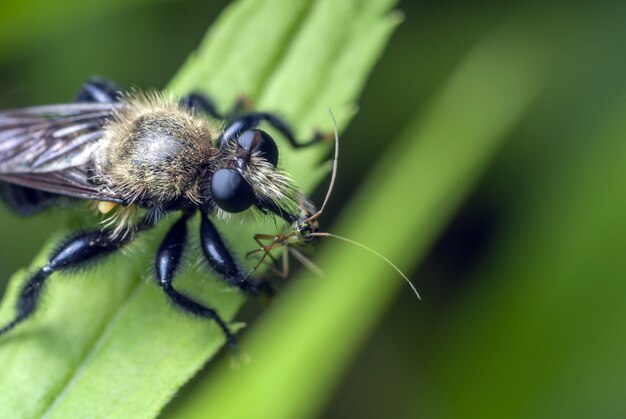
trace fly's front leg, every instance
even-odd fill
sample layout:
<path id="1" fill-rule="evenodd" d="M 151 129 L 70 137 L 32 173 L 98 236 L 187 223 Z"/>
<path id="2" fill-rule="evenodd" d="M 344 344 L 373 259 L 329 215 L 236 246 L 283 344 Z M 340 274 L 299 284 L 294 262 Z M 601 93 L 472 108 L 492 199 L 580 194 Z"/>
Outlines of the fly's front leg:
<path id="1" fill-rule="evenodd" d="M 218 110 L 214 102 L 207 96 L 201 93 L 194 92 L 185 97 L 181 101 L 181 105 L 185 107 L 192 108 L 202 112 L 214 118 L 229 121 L 229 124 L 217 141 L 218 146 L 222 146 L 231 140 L 235 140 L 244 132 L 250 129 L 255 128 L 262 122 L 267 122 L 282 134 L 287 141 L 295 148 L 300 148 L 313 145 L 323 140 L 331 139 L 333 137 L 316 131 L 311 138 L 305 141 L 297 141 L 293 131 L 283 119 L 272 113 L 260 112 L 255 112 L 249 113 L 243 116 L 239 116 L 243 110 L 250 106 L 250 102 L 244 97 L 238 97 L 233 107 L 228 114 L 221 114 Z"/>
<path id="2" fill-rule="evenodd" d="M 171 227 L 160 246 L 156 255 L 155 266 L 156 264 L 156 276 L 157 282 L 172 304 L 176 307 L 190 314 L 215 321 L 224 333 L 227 342 L 231 348 L 235 349 L 235 340 L 227 325 L 215 310 L 205 306 L 201 303 L 178 291 L 173 286 L 173 282 L 183 254 L 187 239 L 187 222 L 190 214 L 185 214 Z"/>
<path id="3" fill-rule="evenodd" d="M 292 147 L 297 148 L 307 147 L 315 144 L 323 140 L 333 138 L 328 135 L 316 131 L 311 138 L 305 141 L 297 141 L 292 130 L 286 122 L 279 117 L 271 113 L 259 112 L 250 113 L 235 120 L 227 127 L 218 139 L 218 146 L 222 146 L 230 141 L 235 140 L 244 132 L 250 129 L 255 128 L 263 121 L 267 122 L 282 134 L 286 140 L 290 143 Z"/>
<path id="4" fill-rule="evenodd" d="M 200 228 L 201 244 L 203 253 L 209 265 L 220 278 L 225 282 L 240 289 L 249 294 L 264 294 L 271 297 L 275 292 L 267 281 L 254 281 L 249 278 L 249 275 L 243 273 L 239 265 L 235 260 L 232 254 L 223 241 L 218 231 L 205 213 L 202 213 Z"/>
<path id="5" fill-rule="evenodd" d="M 7 332 L 32 315 L 37 308 L 44 286 L 53 272 L 71 272 L 95 262 L 116 251 L 130 240 L 129 236 L 121 237 L 112 237 L 110 230 L 98 230 L 79 233 L 71 236 L 63 241 L 50 255 L 47 264 L 32 274 L 23 286 L 19 294 L 16 307 L 16 314 L 13 320 L 0 328 L 0 335 Z"/>

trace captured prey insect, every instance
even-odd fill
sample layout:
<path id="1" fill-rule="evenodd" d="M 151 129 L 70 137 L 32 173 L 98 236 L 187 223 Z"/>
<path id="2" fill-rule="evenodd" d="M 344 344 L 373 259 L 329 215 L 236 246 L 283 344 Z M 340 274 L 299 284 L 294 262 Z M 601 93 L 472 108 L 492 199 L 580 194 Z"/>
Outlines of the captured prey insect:
<path id="1" fill-rule="evenodd" d="M 174 282 L 187 240 L 189 218 L 200 212 L 200 245 L 206 262 L 221 280 L 245 293 L 270 295 L 274 292 L 268 282 L 249 278 L 224 242 L 209 215 L 218 220 L 229 219 L 248 211 L 277 216 L 292 224 L 298 221 L 302 204 L 314 208 L 285 173 L 278 169 L 278 148 L 271 136 L 256 127 L 263 122 L 273 126 L 294 148 L 312 145 L 323 139 L 324 135 L 316 134 L 306 142 L 298 142 L 288 125 L 274 114 L 261 112 L 243 112 L 243 101 L 239 101 L 228 115 L 222 115 L 207 97 L 194 93 L 178 101 L 169 95 L 155 92 L 122 94 L 109 82 L 95 78 L 82 86 L 75 103 L 0 111 L 0 179 L 3 197 L 10 207 L 23 214 L 36 213 L 61 197 L 79 198 L 96 202 L 99 211 L 109 216 L 109 224 L 102 228 L 75 233 L 64 239 L 50 254 L 47 263 L 27 278 L 18 295 L 14 319 L 0 327 L 0 336 L 28 318 L 36 310 L 45 284 L 54 272 L 70 272 L 89 265 L 127 245 L 138 234 L 155 226 L 166 213 L 180 212 L 179 219 L 172 225 L 159 246 L 154 260 L 156 281 L 170 302 L 182 311 L 217 322 L 229 345 L 234 348 L 234 338 L 225 322 L 215 310 L 176 289 Z"/>
<path id="2" fill-rule="evenodd" d="M 299 206 L 301 213 L 299 218 L 291 225 L 291 229 L 285 233 L 273 234 L 257 234 L 253 237 L 260 247 L 247 253 L 246 258 L 261 252 L 261 256 L 251 272 L 256 271 L 267 258 L 271 259 L 274 264 L 269 266 L 281 277 L 286 278 L 289 274 L 289 258 L 290 254 L 307 268 L 319 276 L 323 276 L 323 272 L 298 249 L 304 248 L 308 249 L 317 242 L 320 237 L 331 237 L 359 247 L 381 259 L 389 265 L 405 280 L 419 300 L 422 300 L 416 287 L 404 273 L 390 260 L 375 249 L 353 240 L 336 234 L 320 231 L 318 220 L 330 199 L 336 179 L 339 156 L 339 146 L 337 125 L 334 115 L 329 111 L 334 124 L 334 132 L 335 148 L 330 183 L 320 210 L 315 209 L 309 201 L 305 200 L 301 201 Z M 272 250 L 282 248 L 282 267 L 271 254 Z M 264 245 L 264 241 L 269 243 Z"/>

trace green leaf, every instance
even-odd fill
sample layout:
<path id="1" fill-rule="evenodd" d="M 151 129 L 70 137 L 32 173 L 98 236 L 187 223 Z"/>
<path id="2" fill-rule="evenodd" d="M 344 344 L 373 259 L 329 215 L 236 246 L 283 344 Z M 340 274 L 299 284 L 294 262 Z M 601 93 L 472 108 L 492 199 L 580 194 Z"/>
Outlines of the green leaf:
<path id="1" fill-rule="evenodd" d="M 440 230 L 483 172 L 502 143 L 511 127 L 517 123 L 539 91 L 546 67 L 533 44 L 522 41 L 517 34 L 506 36 L 499 42 L 500 34 L 476 47 L 451 78 L 424 118 L 419 115 L 371 174 L 339 222 L 337 232 L 373 246 L 405 267 L 418 263 Z M 320 281 L 309 277 L 300 279 L 243 342 L 245 350 L 253 356 L 252 364 L 239 372 L 224 368 L 205 379 L 187 401 L 171 416 L 179 418 L 204 418 L 211 412 L 219 412 L 219 418 L 264 417 L 275 418 L 316 417 L 356 350 L 403 282 L 399 276 L 379 259 L 344 243 L 326 243 L 318 257 L 328 276 Z M 426 303 L 430 296 L 422 295 Z"/>
<path id="2" fill-rule="evenodd" d="M 223 336 L 214 324 L 174 313 L 157 287 L 150 282 L 151 257 L 169 222 L 164 222 L 160 228 L 140 236 L 124 255 L 116 255 L 94 271 L 85 272 L 76 280 L 54 274 L 46 290 L 45 303 L 34 317 L 0 340 L 0 409 L 12 418 L 48 417 L 154 417 L 185 382 L 189 380 L 223 344 Z M 300 137 L 310 136 L 314 129 L 332 130 L 327 108 L 332 108 L 341 127 L 345 127 L 353 113 L 355 100 L 369 71 L 399 19 L 388 12 L 394 1 L 349 0 L 339 3 L 328 0 L 314 1 L 245 1 L 232 4 L 211 30 L 198 51 L 183 67 L 170 86 L 177 94 L 199 89 L 208 92 L 226 108 L 238 94 L 244 94 L 265 110 L 279 112 L 294 124 Z M 213 306 L 227 320 L 233 319 L 243 300 L 242 295 L 211 280 L 208 270 L 197 271 L 191 267 L 176 280 L 180 287 Z M 329 148 L 317 147 L 296 153 L 285 145 L 281 145 L 281 164 L 309 192 L 326 172 L 319 165 L 320 158 Z M 220 229 L 239 254 L 254 248 L 252 233 L 274 229 L 273 224 L 261 225 L 219 225 Z M 11 318 L 16 295 L 26 273 L 20 271 L 12 280 L 0 311 L 0 322 Z M 58 233 L 34 261 L 33 267 L 43 265 Z M 199 259 L 192 245 L 188 258 Z"/>

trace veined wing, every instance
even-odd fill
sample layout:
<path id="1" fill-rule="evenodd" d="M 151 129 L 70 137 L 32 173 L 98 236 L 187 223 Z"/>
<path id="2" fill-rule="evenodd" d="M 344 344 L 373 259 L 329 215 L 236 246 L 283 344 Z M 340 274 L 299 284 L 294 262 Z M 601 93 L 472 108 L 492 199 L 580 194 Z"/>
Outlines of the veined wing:
<path id="1" fill-rule="evenodd" d="M 121 202 L 121 198 L 104 187 L 95 184 L 90 180 L 93 163 L 93 152 L 100 144 L 105 123 L 121 105 L 120 103 L 76 103 L 72 104 L 51 105 L 4 111 L 0 111 L 0 180 L 11 183 L 59 194 L 90 199 L 100 199 Z"/>

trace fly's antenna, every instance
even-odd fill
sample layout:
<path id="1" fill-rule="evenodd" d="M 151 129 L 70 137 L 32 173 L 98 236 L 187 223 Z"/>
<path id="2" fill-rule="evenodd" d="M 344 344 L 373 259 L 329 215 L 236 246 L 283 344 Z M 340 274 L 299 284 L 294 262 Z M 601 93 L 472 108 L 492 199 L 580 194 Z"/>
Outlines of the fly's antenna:
<path id="1" fill-rule="evenodd" d="M 338 165 L 339 145 L 339 139 L 337 123 L 334 115 L 329 108 L 329 113 L 333 122 L 334 130 L 334 138 L 335 148 L 332 171 L 331 177 L 329 185 L 326 196 L 320 209 L 314 214 L 304 220 L 305 224 L 316 219 L 322 214 L 330 198 L 335 183 Z"/>
<path id="2" fill-rule="evenodd" d="M 348 238 L 334 234 L 329 233 L 325 232 L 314 232 L 310 234 L 310 236 L 321 237 L 332 237 L 346 242 L 361 248 L 369 252 L 378 257 L 384 261 L 396 271 L 407 283 L 411 288 L 417 298 L 421 301 L 421 298 L 415 286 L 405 274 L 390 260 L 379 252 L 374 249 L 363 244 Z"/>

